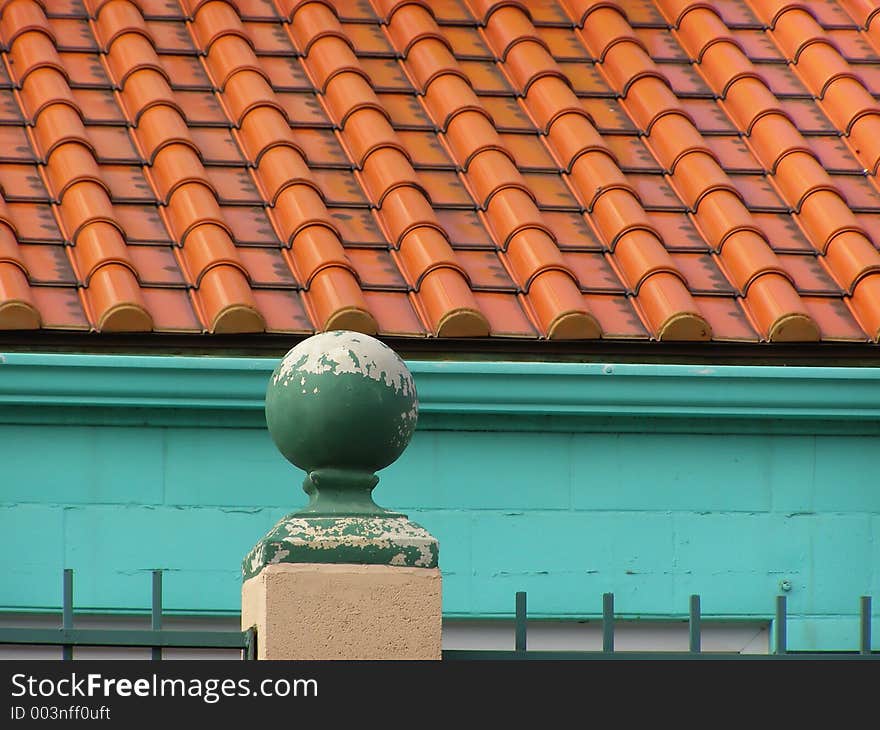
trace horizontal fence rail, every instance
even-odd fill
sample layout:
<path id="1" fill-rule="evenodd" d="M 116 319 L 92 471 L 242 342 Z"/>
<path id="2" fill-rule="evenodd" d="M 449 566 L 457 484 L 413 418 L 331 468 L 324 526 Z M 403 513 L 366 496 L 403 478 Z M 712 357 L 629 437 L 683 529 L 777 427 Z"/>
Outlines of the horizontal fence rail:
<path id="1" fill-rule="evenodd" d="M 26 627 L 0 628 L 0 645 L 29 645 L 58 646 L 62 647 L 62 660 L 72 660 L 74 647 L 151 648 L 151 659 L 158 660 L 163 658 L 163 648 L 210 649 L 239 649 L 242 653 L 242 659 L 256 659 L 256 634 L 253 628 L 242 631 L 184 630 L 162 628 L 162 570 L 154 570 L 152 574 L 151 629 L 74 628 L 73 585 L 73 570 L 65 569 L 63 575 L 62 608 L 62 627 L 53 629 Z"/>
<path id="2" fill-rule="evenodd" d="M 514 649 L 452 649 L 441 652 L 443 660 L 495 660 L 502 659 L 525 660 L 644 659 L 770 659 L 843 659 L 880 660 L 880 652 L 871 650 L 871 596 L 861 596 L 859 606 L 859 650 L 792 652 L 787 649 L 787 604 L 785 595 L 776 596 L 774 622 L 774 652 L 766 654 L 748 654 L 726 651 L 702 651 L 702 628 L 701 599 L 699 595 L 690 595 L 688 619 L 688 651 L 615 651 L 615 617 L 613 593 L 603 593 L 602 608 L 602 651 L 566 650 L 531 650 L 527 648 L 528 632 L 527 597 L 526 592 L 516 592 L 515 597 Z"/>

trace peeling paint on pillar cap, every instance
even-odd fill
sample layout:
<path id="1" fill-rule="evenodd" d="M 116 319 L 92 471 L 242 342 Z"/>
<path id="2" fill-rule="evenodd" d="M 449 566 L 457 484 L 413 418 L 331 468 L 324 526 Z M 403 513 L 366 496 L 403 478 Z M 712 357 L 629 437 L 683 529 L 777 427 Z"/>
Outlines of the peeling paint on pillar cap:
<path id="1" fill-rule="evenodd" d="M 423 528 L 404 517 L 366 518 L 362 517 L 304 518 L 291 514 L 280 520 L 274 527 L 251 551 L 242 562 L 242 573 L 244 581 L 256 575 L 267 565 L 282 563 L 329 563 L 374 564 L 428 568 L 436 568 L 438 563 L 438 544 L 435 538 Z"/>
<path id="2" fill-rule="evenodd" d="M 308 506 L 281 519 L 244 559 L 241 570 L 245 580 L 257 574 L 266 565 L 282 562 L 379 564 L 436 568 L 439 549 L 435 538 L 404 515 L 384 509 L 373 501 L 371 494 L 379 479 L 374 473 L 397 460 L 411 440 L 418 418 L 418 396 L 410 370 L 397 354 L 378 339 L 360 333 L 340 330 L 313 335 L 290 350 L 275 369 L 267 387 L 265 411 L 268 430 L 279 451 L 292 463 L 307 472 L 302 488 L 310 497 Z"/>

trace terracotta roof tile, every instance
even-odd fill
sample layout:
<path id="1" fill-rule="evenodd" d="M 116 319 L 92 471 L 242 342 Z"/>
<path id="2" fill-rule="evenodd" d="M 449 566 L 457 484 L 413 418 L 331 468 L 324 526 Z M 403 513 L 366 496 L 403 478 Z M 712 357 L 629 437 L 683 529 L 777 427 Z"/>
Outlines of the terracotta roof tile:
<path id="1" fill-rule="evenodd" d="M 90 0 L 84 5 L 13 0 L 0 11 L 0 328 L 196 333 L 305 333 L 341 327 L 392 336 L 737 341 L 877 341 L 880 335 L 880 188 L 875 177 L 880 167 L 880 6 L 872 0 L 761 0 L 705 4 L 696 0 L 441 1 L 203 0 Z"/>

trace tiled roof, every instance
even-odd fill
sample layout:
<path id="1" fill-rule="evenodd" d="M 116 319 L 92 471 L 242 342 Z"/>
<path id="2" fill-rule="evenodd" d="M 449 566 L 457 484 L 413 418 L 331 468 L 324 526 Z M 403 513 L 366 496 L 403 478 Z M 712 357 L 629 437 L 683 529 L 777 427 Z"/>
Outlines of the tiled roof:
<path id="1" fill-rule="evenodd" d="M 15 0 L 0 3 L 0 187 L 0 328 L 187 333 L 303 332 L 345 328 L 391 336 L 732 341 L 876 341 L 880 335 L 880 103 L 880 0 L 661 0 L 467 1 L 169 0 Z"/>

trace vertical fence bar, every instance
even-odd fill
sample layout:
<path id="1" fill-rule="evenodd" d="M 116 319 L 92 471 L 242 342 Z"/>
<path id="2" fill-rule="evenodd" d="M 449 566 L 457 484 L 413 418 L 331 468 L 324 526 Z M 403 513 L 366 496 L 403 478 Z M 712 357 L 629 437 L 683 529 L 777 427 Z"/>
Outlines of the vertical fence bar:
<path id="1" fill-rule="evenodd" d="M 775 638 L 775 654 L 787 654 L 787 627 L 786 596 L 780 595 L 776 597 L 776 612 L 774 628 Z"/>
<path id="2" fill-rule="evenodd" d="M 700 596 L 695 594 L 690 596 L 689 611 L 689 653 L 701 653 L 701 615 Z"/>
<path id="3" fill-rule="evenodd" d="M 256 660 L 256 654 L 257 650 L 256 643 L 257 640 L 255 627 L 251 627 L 246 631 L 244 660 Z"/>
<path id="4" fill-rule="evenodd" d="M 156 631 L 161 630 L 162 624 L 162 570 L 152 570 L 152 596 L 151 619 L 151 630 Z M 158 660 L 162 659 L 162 649 L 158 646 L 153 646 L 151 650 L 151 659 Z"/>
<path id="5" fill-rule="evenodd" d="M 871 596 L 862 596 L 860 599 L 860 654 L 866 655 L 871 654 Z"/>
<path id="6" fill-rule="evenodd" d="M 62 629 L 73 629 L 73 573 L 72 569 L 64 569 L 63 574 Z M 70 644 L 62 644 L 62 660 L 73 660 L 73 646 Z"/>
<path id="7" fill-rule="evenodd" d="M 525 652 L 527 647 L 527 613 L 526 592 L 521 591 L 516 593 L 515 641 L 515 650 L 518 652 Z"/>
<path id="8" fill-rule="evenodd" d="M 602 619 L 603 635 L 603 653 L 614 653 L 614 597 L 613 593 L 603 593 L 603 615 Z"/>

